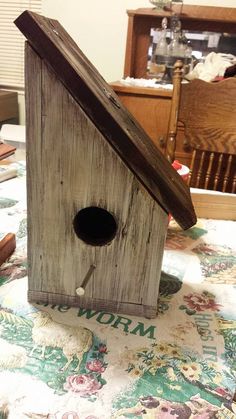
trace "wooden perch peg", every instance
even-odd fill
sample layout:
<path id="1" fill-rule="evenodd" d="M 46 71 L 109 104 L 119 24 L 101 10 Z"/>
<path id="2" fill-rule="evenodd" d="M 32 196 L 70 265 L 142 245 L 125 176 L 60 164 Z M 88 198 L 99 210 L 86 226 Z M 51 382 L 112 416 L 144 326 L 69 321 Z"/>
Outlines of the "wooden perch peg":
<path id="1" fill-rule="evenodd" d="M 76 289 L 76 292 L 78 296 L 83 296 L 85 293 L 85 289 L 94 271 L 96 267 L 96 265 L 94 264 L 92 264 L 89 269 L 81 285 L 81 286 Z"/>

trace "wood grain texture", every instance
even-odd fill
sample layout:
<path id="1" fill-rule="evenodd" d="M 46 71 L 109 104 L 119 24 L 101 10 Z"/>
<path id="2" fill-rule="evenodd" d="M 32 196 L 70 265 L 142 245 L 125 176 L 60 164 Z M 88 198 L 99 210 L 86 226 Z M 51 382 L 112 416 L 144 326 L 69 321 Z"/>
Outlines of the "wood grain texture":
<path id="1" fill-rule="evenodd" d="M 220 82 L 214 83 L 209 83 L 198 79 L 194 80 L 187 84 L 182 85 L 179 111 L 177 117 L 180 122 L 184 124 L 184 129 L 186 138 L 193 151 L 192 160 L 190 166 L 189 186 L 193 187 L 226 192 L 236 193 L 236 78 L 229 78 Z"/>
<path id="2" fill-rule="evenodd" d="M 135 54 L 134 53 L 134 49 L 132 49 L 133 42 L 133 38 L 135 38 L 135 35 L 133 25 L 134 21 L 132 17 L 130 17 L 128 21 L 127 35 L 126 44 L 127 45 L 126 52 L 124 70 L 124 78 L 127 75 L 131 74 L 132 69 L 134 65 Z"/>
<path id="3" fill-rule="evenodd" d="M 172 96 L 172 90 L 170 89 L 159 88 L 154 88 L 138 86 L 131 85 L 123 83 L 119 81 L 115 81 L 115 82 L 110 83 L 110 85 L 116 92 L 126 94 L 130 94 L 140 96 L 144 95 L 152 97 L 153 96 L 159 98 L 157 97 L 164 98 L 162 97 L 171 98 Z"/>
<path id="4" fill-rule="evenodd" d="M 187 84 L 183 84 L 181 88 L 181 96 L 179 114 L 178 119 L 184 124 L 186 137 L 191 145 L 195 148 L 201 149 L 203 147 L 209 151 L 215 151 L 227 153 L 236 153 L 236 78 L 231 78 L 215 83 L 210 83 L 197 79 Z"/>
<path id="5" fill-rule="evenodd" d="M 60 304 L 95 310 L 108 313 L 116 313 L 132 315 L 144 317 L 151 319 L 157 317 L 157 306 L 148 306 L 122 302 L 109 301 L 105 301 L 97 299 L 85 298 L 83 300 L 78 298 L 77 296 L 67 296 L 69 295 L 42 292 L 34 291 L 28 291 L 28 301 L 32 302 L 52 304 Z"/>
<path id="6" fill-rule="evenodd" d="M 183 62 L 178 59 L 174 65 L 173 78 L 173 89 L 171 105 L 169 117 L 166 150 L 165 154 L 169 162 L 171 163 L 175 160 L 176 142 L 177 130 L 177 126 L 176 109 L 179 109 L 180 95 L 181 89 L 181 85 L 183 73 Z"/>
<path id="7" fill-rule="evenodd" d="M 188 183 L 192 187 L 219 191 L 236 194 L 236 148 L 234 154 L 222 153 L 210 151 L 204 146 L 200 149 L 195 149 L 193 153 L 192 161 L 190 165 L 190 171 Z"/>
<path id="8" fill-rule="evenodd" d="M 25 78 L 30 81 L 25 83 L 26 129 L 26 140 L 27 188 L 27 227 L 28 231 L 27 240 L 28 276 L 30 279 L 37 268 L 37 261 L 32 254 L 32 249 L 34 245 L 33 235 L 34 231 L 34 226 L 40 226 L 41 219 L 40 210 L 42 205 L 38 201 L 38 194 L 43 197 L 44 185 L 40 180 L 44 172 L 44 155 L 42 125 L 43 120 L 42 109 L 42 63 L 40 58 L 32 50 L 26 42 L 25 47 L 25 62 L 29 64 L 25 66 Z M 37 234 L 37 250 L 40 255 L 40 248 L 43 238 L 41 229 L 39 227 Z M 31 154 L 38 157 L 31 159 Z M 49 154 L 53 159 L 53 151 Z M 37 98 L 37 103 L 34 99 Z"/>
<path id="9" fill-rule="evenodd" d="M 194 5 L 184 4 L 182 9 L 181 20 L 193 19 L 194 20 L 207 21 L 221 22 L 226 24 L 230 22 L 233 23 L 236 21 L 236 9 L 233 7 L 223 7 Z M 139 8 L 134 10 L 127 10 L 127 14 L 130 16 L 138 16 L 161 17 L 166 16 L 168 17 L 172 15 L 172 12 L 167 10 L 160 10 L 153 8 Z"/>
<path id="10" fill-rule="evenodd" d="M 171 212 L 178 223 L 184 228 L 188 228 L 196 223 L 196 218 L 190 197 L 189 189 L 158 150 L 141 127 L 121 103 L 116 95 L 83 54 L 75 43 L 57 21 L 43 17 L 31 12 L 26 11 L 14 22 L 24 34 L 37 52 L 53 69 L 58 77 L 66 87 L 72 96 L 98 128 L 116 152 L 144 186 L 152 197 L 164 208 L 166 212 Z"/>
<path id="11" fill-rule="evenodd" d="M 15 234 L 11 233 L 8 233 L 4 238 L 0 240 L 0 265 L 8 259 L 14 251 L 16 246 L 16 241 Z"/>
<path id="12" fill-rule="evenodd" d="M 127 85 L 117 81 L 110 84 L 119 97 L 122 102 L 135 118 L 136 118 L 155 144 L 163 154 L 166 154 L 167 137 L 168 129 L 168 123 L 170 114 L 172 99 L 172 90 L 146 87 L 146 88 L 129 85 Z M 178 124 L 178 129 L 176 134 L 175 158 L 185 165 L 190 167 L 192 150 L 190 146 L 186 142 L 184 131 L 183 124 Z"/>
<path id="13" fill-rule="evenodd" d="M 90 266 L 95 263 L 96 268 L 86 288 L 85 297 L 95 300 L 108 301 L 127 303 L 140 310 L 140 305 L 157 308 L 157 302 L 161 267 L 167 224 L 167 214 L 154 200 L 124 163 L 50 69 L 37 55 L 28 44 L 26 50 L 27 85 L 26 96 L 27 154 L 28 224 L 29 292 L 37 298 L 40 292 L 64 296 L 66 301 L 75 299 L 78 305 L 84 304 L 84 297 L 76 297 L 76 290 L 81 284 Z M 117 220 L 118 227 L 116 237 L 108 246 L 91 246 L 78 239 L 73 228 L 73 219 L 79 210 L 89 206 L 97 206 L 107 209 Z"/>
<path id="14" fill-rule="evenodd" d="M 203 190 L 201 189 L 191 188 L 191 195 L 194 205 L 196 213 L 199 218 L 206 218 L 222 220 L 231 220 L 236 221 L 236 195 L 219 192 Z"/>
<path id="15" fill-rule="evenodd" d="M 152 140 L 162 153 L 165 153 L 168 127 L 168 120 L 170 112 L 171 102 L 171 97 L 172 93 L 171 90 L 158 89 L 154 88 L 144 88 L 133 86 L 128 86 L 117 82 L 111 84 L 112 87 L 118 95 L 121 101 L 137 120 Z"/>

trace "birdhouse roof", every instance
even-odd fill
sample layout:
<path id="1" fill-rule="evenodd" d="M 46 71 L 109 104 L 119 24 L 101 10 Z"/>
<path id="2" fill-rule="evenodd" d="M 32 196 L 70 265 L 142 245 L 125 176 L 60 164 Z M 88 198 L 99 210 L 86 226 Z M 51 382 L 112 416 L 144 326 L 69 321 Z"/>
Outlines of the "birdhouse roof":
<path id="1" fill-rule="evenodd" d="M 98 129 L 127 166 L 139 180 L 151 196 L 166 212 L 171 214 L 182 228 L 187 229 L 196 223 L 196 217 L 192 203 L 189 190 L 175 170 L 153 143 L 149 137 L 130 113 L 122 104 L 113 90 L 105 81 L 96 69 L 89 61 L 59 22 L 26 10 L 14 22 L 37 53 L 53 70 L 56 75 Z"/>

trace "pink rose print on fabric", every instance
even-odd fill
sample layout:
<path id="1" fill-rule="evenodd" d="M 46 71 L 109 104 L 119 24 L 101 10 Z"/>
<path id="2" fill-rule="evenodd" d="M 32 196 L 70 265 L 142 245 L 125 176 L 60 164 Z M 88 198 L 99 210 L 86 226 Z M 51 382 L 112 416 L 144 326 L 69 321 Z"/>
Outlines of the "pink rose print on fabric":
<path id="1" fill-rule="evenodd" d="M 96 359 L 93 360 L 89 362 L 87 362 L 86 367 L 89 371 L 99 373 L 101 373 L 105 371 L 105 368 L 103 364 L 100 360 Z"/>
<path id="2" fill-rule="evenodd" d="M 185 310 L 187 314 L 191 315 L 195 314 L 199 312 L 210 311 L 219 311 L 221 306 L 221 305 L 216 303 L 214 295 L 211 294 L 205 291 L 201 294 L 193 293 L 191 293 L 187 295 L 183 298 L 186 303 L 186 305 L 182 305 L 178 308 L 181 310 Z"/>
<path id="3" fill-rule="evenodd" d="M 71 392 L 76 393 L 84 397 L 90 396 L 96 394 L 98 390 L 102 387 L 102 384 L 91 374 L 82 374 L 80 375 L 72 375 L 67 377 L 66 382 L 64 385 L 64 389 Z"/>

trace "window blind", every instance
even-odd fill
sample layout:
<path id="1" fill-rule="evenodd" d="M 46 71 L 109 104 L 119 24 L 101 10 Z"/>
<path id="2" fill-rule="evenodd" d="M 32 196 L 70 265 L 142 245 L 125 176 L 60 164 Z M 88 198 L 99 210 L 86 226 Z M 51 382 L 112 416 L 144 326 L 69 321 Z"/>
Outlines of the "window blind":
<path id="1" fill-rule="evenodd" d="M 42 0 L 0 0 L 0 87 L 6 87 L 16 89 L 24 89 L 24 45 L 25 39 L 14 23 L 14 21 L 25 9 L 41 13 Z"/>

